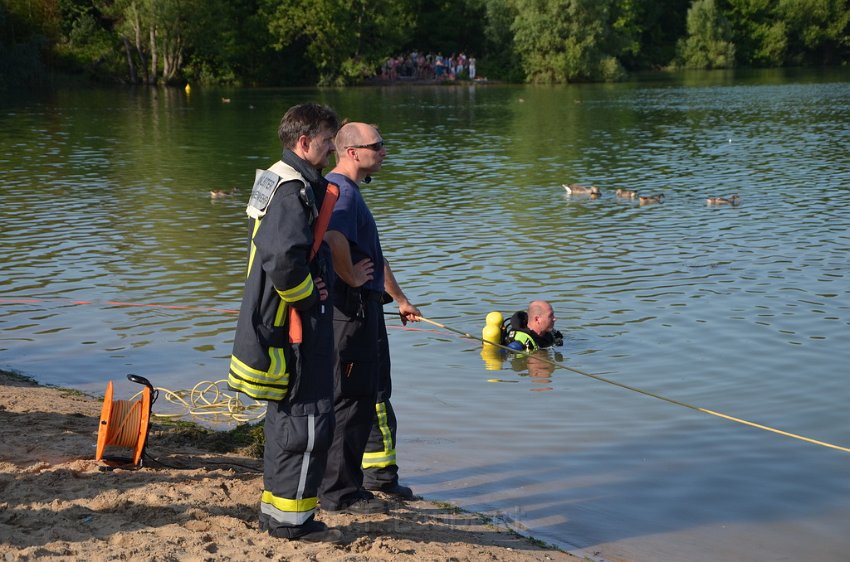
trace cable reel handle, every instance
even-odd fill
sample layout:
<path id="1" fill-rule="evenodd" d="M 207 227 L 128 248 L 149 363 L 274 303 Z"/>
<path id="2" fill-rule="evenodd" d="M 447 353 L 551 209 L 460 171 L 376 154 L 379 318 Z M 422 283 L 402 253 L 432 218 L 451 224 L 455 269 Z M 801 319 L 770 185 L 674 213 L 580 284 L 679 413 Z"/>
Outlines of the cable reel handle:
<path id="1" fill-rule="evenodd" d="M 150 391 L 152 399 L 152 405 L 154 401 L 155 402 L 158 396 L 158 391 L 156 391 L 150 381 L 144 377 L 138 375 L 132 374 L 127 374 L 127 379 L 135 383 L 140 384 L 147 387 Z"/>

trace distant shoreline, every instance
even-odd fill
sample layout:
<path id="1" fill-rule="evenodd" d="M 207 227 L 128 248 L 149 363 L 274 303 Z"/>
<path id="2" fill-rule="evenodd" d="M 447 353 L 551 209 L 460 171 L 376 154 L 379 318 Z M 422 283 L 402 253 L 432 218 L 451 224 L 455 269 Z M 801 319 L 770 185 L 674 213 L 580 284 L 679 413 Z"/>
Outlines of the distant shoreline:
<path id="1" fill-rule="evenodd" d="M 365 80 L 357 85 L 370 86 L 465 86 L 488 85 L 500 85 L 505 82 L 483 78 L 472 80 L 427 79 L 405 78 L 389 79 L 377 77 L 373 77 Z"/>

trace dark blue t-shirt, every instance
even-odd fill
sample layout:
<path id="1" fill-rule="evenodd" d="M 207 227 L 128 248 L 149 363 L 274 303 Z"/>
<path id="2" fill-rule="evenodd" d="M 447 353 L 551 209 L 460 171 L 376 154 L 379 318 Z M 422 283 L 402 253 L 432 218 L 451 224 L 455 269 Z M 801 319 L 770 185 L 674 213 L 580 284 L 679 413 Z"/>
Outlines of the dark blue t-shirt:
<path id="1" fill-rule="evenodd" d="M 383 270 L 384 260 L 376 223 L 362 196 L 358 187 L 353 181 L 341 174 L 331 172 L 325 178 L 339 187 L 340 194 L 331 217 L 328 230 L 340 231 L 348 240 L 350 245 L 352 260 L 355 264 L 365 258 L 371 259 L 374 264 L 374 278 L 363 285 L 367 289 L 384 292 L 384 277 Z"/>

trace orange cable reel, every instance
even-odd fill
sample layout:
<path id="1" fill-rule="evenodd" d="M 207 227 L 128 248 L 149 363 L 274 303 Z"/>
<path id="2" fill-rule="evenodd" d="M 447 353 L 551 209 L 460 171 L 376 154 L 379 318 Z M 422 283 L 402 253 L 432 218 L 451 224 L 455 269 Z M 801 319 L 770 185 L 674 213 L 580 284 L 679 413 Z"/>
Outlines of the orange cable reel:
<path id="1" fill-rule="evenodd" d="M 158 395 L 149 381 L 143 377 L 128 373 L 127 377 L 130 381 L 144 385 L 140 400 L 113 400 L 113 381 L 108 382 L 100 417 L 95 461 L 103 460 L 110 467 L 140 467 L 149 432 L 152 405 Z M 108 448 L 130 449 L 132 454 L 131 458 L 112 456 L 106 454 Z"/>

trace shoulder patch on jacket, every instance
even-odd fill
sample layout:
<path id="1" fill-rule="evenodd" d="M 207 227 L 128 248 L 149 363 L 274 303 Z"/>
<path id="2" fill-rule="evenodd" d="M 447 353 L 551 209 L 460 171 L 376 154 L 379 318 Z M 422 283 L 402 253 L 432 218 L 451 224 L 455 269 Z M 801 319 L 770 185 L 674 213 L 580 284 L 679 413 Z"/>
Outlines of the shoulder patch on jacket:
<path id="1" fill-rule="evenodd" d="M 267 170 L 256 170 L 254 184 L 246 211 L 249 217 L 256 219 L 260 219 L 266 214 L 268 206 L 278 187 L 283 183 L 294 180 L 300 181 L 305 186 L 309 184 L 295 169 L 279 160 Z"/>
<path id="2" fill-rule="evenodd" d="M 261 218 L 266 214 L 266 210 L 275 191 L 281 182 L 281 177 L 270 170 L 257 170 L 253 187 L 246 211 L 249 217 L 256 219 Z"/>

